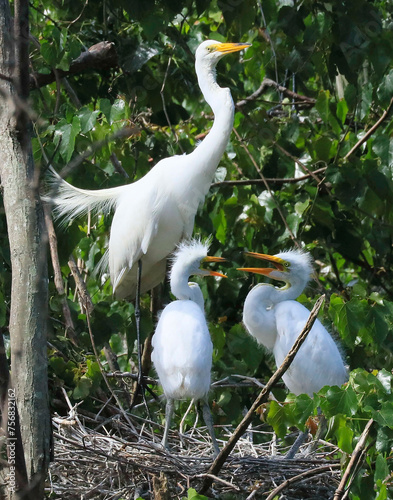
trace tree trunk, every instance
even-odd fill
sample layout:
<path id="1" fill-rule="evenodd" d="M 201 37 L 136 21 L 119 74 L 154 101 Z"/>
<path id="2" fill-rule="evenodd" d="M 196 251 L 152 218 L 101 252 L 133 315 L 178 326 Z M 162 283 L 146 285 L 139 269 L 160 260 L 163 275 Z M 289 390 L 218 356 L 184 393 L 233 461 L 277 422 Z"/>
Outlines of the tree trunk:
<path id="1" fill-rule="evenodd" d="M 13 79 L 15 86 L 5 80 L 0 80 L 0 172 L 11 257 L 12 273 L 11 307 L 9 328 L 11 343 L 11 374 L 9 384 L 10 393 L 15 394 L 16 408 L 19 414 L 21 438 L 30 492 L 26 497 L 39 499 L 44 497 L 44 483 L 49 457 L 50 433 L 50 417 L 48 404 L 46 339 L 47 333 L 47 295 L 46 240 L 42 207 L 38 193 L 38 177 L 34 169 L 30 138 L 30 122 L 28 114 L 28 59 L 28 3 L 24 0 L 15 0 L 15 38 L 12 32 L 9 4 L 8 0 L 0 0 L 0 73 Z M 23 457 L 16 457 L 18 463 L 23 463 Z"/>

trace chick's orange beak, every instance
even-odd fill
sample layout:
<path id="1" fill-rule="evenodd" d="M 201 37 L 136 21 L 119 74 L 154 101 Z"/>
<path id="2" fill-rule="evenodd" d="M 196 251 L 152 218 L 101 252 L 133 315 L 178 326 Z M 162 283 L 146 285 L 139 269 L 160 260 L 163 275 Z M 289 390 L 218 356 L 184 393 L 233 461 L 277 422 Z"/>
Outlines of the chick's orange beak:
<path id="1" fill-rule="evenodd" d="M 261 260 L 265 260 L 272 263 L 279 271 L 284 271 L 285 267 L 285 261 L 282 259 L 275 256 L 271 256 L 266 254 L 262 254 L 254 252 L 245 252 L 244 251 L 245 255 L 253 257 Z M 262 274 L 267 274 L 265 273 L 259 273 Z M 271 271 L 273 269 L 270 269 L 270 273 Z"/>
<path id="2" fill-rule="evenodd" d="M 227 259 L 223 258 L 224 257 L 211 256 L 207 256 L 201 260 L 203 261 L 201 262 L 227 262 Z M 209 270 L 205 270 L 208 274 L 208 275 L 226 278 L 228 277 L 226 275 L 216 271 L 211 270 L 207 269 Z"/>
<path id="3" fill-rule="evenodd" d="M 274 268 L 237 268 L 238 271 L 243 271 L 252 273 L 257 274 L 261 274 L 267 276 L 269 276 L 272 271 L 274 271 Z"/>

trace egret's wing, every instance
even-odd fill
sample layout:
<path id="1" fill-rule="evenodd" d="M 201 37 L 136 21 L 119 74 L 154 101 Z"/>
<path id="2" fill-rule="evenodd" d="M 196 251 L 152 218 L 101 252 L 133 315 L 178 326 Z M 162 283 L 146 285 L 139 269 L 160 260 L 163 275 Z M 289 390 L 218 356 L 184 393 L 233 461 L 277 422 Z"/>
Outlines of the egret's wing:
<path id="1" fill-rule="evenodd" d="M 161 197 L 158 189 L 153 185 L 148 186 L 146 182 L 134 184 L 127 194 L 121 198 L 114 216 L 112 224 L 109 251 L 109 261 L 113 291 L 115 292 L 120 283 L 130 271 L 134 268 L 141 257 L 146 254 L 150 245 L 158 230 Z M 147 187 L 146 191 L 143 187 Z"/>

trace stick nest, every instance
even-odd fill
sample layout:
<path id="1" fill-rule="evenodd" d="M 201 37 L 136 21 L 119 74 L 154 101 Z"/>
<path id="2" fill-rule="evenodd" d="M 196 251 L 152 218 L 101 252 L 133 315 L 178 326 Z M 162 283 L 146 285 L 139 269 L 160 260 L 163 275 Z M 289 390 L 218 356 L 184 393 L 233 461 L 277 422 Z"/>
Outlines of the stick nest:
<path id="1" fill-rule="evenodd" d="M 187 491 L 190 487 L 198 489 L 213 460 L 211 440 L 205 427 L 194 426 L 186 432 L 172 431 L 170 435 L 170 452 L 163 450 L 160 445 L 162 426 L 131 414 L 125 420 L 122 412 L 108 419 L 99 416 L 85 415 L 74 406 L 67 417 L 53 417 L 54 443 L 54 460 L 51 464 L 48 477 L 47 494 L 49 498 L 86 499 L 150 499 L 167 500 L 187 498 Z M 273 433 L 264 431 L 262 425 L 258 428 L 250 429 L 239 441 L 208 492 L 208 497 L 228 500 L 267 498 L 277 486 L 294 477 L 294 482 L 286 485 L 274 498 L 291 500 L 332 499 L 340 478 L 340 469 L 338 461 L 334 459 L 341 450 L 328 443 L 320 440 L 318 451 L 312 455 L 305 456 L 309 444 L 304 444 L 295 460 L 287 460 L 282 456 L 288 449 L 277 441 Z M 219 443 L 222 447 L 233 431 L 230 426 L 220 427 Z M 263 440 L 263 444 L 254 444 Z"/>

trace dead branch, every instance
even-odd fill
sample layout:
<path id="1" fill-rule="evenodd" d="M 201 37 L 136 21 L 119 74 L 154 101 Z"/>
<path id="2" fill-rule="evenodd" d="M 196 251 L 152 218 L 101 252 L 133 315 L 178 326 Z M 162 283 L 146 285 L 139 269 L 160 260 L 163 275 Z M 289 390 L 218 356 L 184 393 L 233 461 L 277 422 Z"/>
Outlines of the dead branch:
<path id="1" fill-rule="evenodd" d="M 389 113 L 393 105 L 393 96 L 387 108 L 382 115 L 378 120 L 353 147 L 349 152 L 345 155 L 344 160 L 347 160 L 364 142 L 368 140 L 368 139 L 383 122 L 385 120 Z"/>
<path id="2" fill-rule="evenodd" d="M 84 52 L 82 52 L 78 58 L 71 62 L 68 71 L 57 69 L 57 71 L 59 78 L 78 74 L 90 70 L 104 71 L 118 67 L 118 58 L 114 43 L 106 41 L 102 41 L 94 45 Z M 35 72 L 30 75 L 30 89 L 38 88 L 54 82 L 56 79 L 56 75 L 54 69 L 50 73 L 46 74 Z"/>
<path id="3" fill-rule="evenodd" d="M 299 106 L 306 107 L 312 107 L 315 105 L 316 99 L 305 96 L 292 91 L 272 80 L 266 77 L 262 82 L 259 88 L 252 94 L 244 99 L 237 102 L 235 106 L 237 108 L 241 108 L 250 102 L 254 101 L 261 95 L 269 88 L 274 87 L 278 91 L 287 97 L 295 99 L 302 102 Z"/>
<path id="4" fill-rule="evenodd" d="M 308 174 L 299 177 L 293 178 L 275 178 L 255 179 L 233 180 L 224 181 L 212 183 L 210 187 L 240 186 L 253 185 L 265 185 L 265 181 L 269 184 L 292 184 L 306 180 L 314 175 L 326 172 L 326 167 L 322 167 L 313 171 Z"/>
<path id="5" fill-rule="evenodd" d="M 52 265 L 54 273 L 54 282 L 57 292 L 60 296 L 66 329 L 66 336 L 68 334 L 73 343 L 76 344 L 76 339 L 75 330 L 71 315 L 70 309 L 68 305 L 60 266 L 57 245 L 57 240 L 49 206 L 45 203 L 44 210 L 45 222 L 48 236 Z"/>
<path id="6" fill-rule="evenodd" d="M 332 468 L 340 468 L 341 464 L 331 464 L 333 465 L 323 466 L 318 468 L 312 469 L 298 475 L 292 477 L 286 480 L 273 490 L 265 500 L 273 500 L 282 490 L 286 488 L 292 484 L 307 478 L 327 472 L 330 472 Z"/>
<path id="7" fill-rule="evenodd" d="M 254 414 L 258 407 L 268 399 L 269 393 L 274 385 L 282 376 L 286 372 L 293 360 L 296 354 L 306 339 L 317 317 L 319 310 L 323 303 L 326 295 L 322 295 L 316 302 L 310 314 L 308 321 L 281 365 L 269 380 L 266 385 L 257 398 L 224 447 L 215 459 L 207 474 L 216 475 L 221 469 L 235 445 L 240 438 L 246 431 L 254 416 Z M 200 491 L 201 494 L 206 493 L 213 481 L 212 479 L 207 477 L 202 484 Z"/>
<path id="8" fill-rule="evenodd" d="M 79 293 L 81 302 L 83 307 L 86 313 L 91 313 L 94 308 L 91 298 L 89 294 L 85 283 L 81 275 L 77 265 L 73 256 L 71 255 L 68 262 L 68 265 L 72 274 L 74 278 L 77 289 Z"/>
<path id="9" fill-rule="evenodd" d="M 373 419 L 370 419 L 367 424 L 352 454 L 350 461 L 348 465 L 337 489 L 334 495 L 334 500 L 338 500 L 342 499 L 345 492 L 345 486 L 350 476 L 353 472 L 357 465 L 360 458 L 361 458 L 363 449 L 364 449 L 369 432 L 373 423 Z"/>

